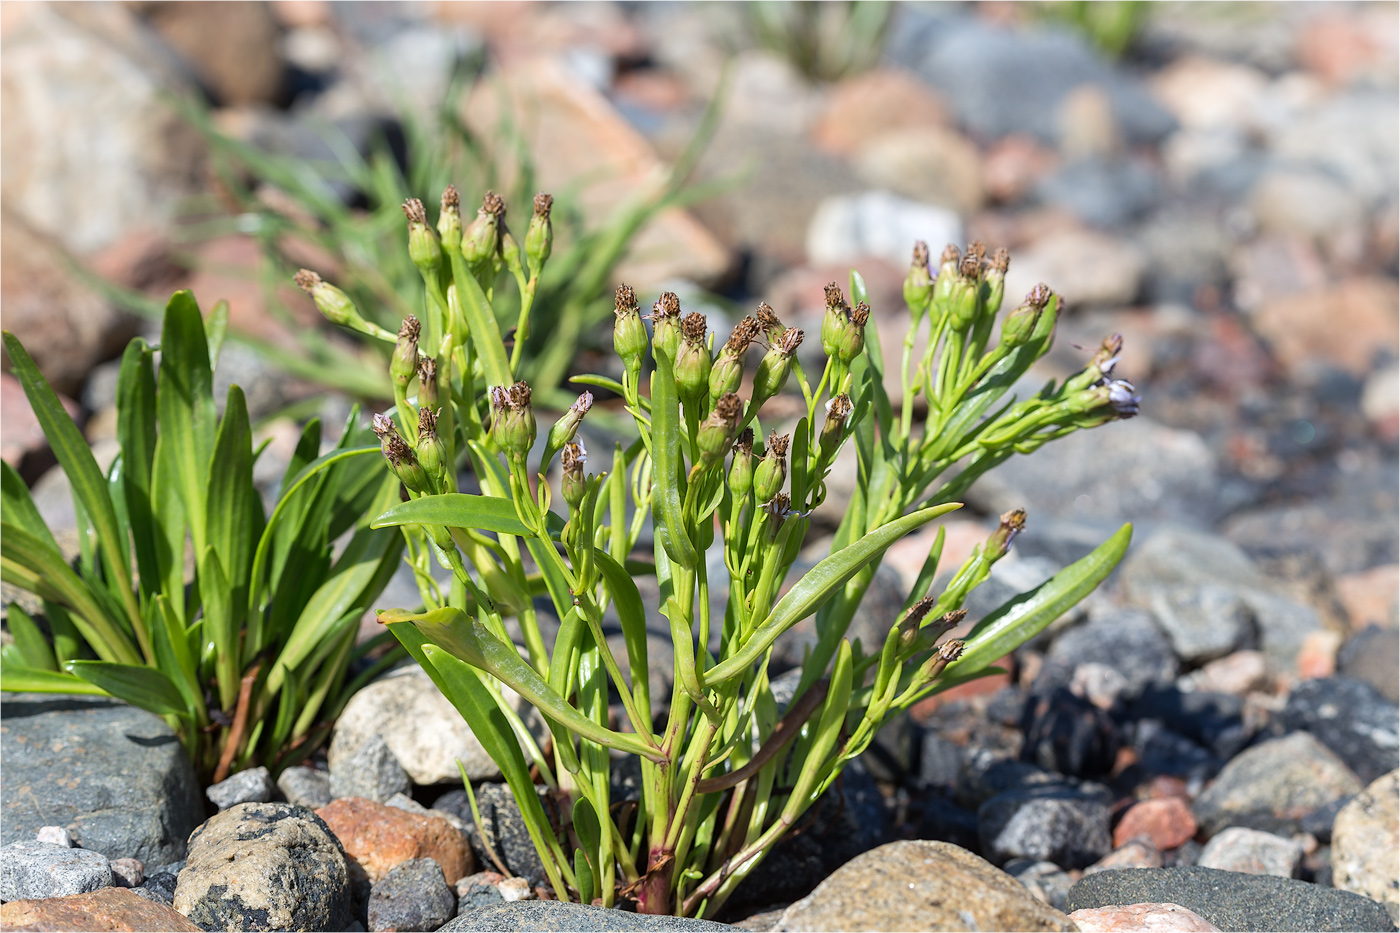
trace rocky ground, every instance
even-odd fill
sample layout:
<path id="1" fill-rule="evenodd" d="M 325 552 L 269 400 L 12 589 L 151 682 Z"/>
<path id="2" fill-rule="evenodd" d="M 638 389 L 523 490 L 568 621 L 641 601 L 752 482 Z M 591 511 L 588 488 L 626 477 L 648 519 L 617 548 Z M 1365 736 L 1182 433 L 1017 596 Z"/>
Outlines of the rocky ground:
<path id="1" fill-rule="evenodd" d="M 711 181 L 740 173 L 729 190 L 655 223 L 622 270 L 642 290 L 672 287 L 719 322 L 763 298 L 798 327 L 819 320 L 822 284 L 861 268 L 884 336 L 900 336 L 899 285 L 913 239 L 1009 247 L 1012 291 L 1049 281 L 1070 306 L 1039 380 L 1073 372 L 1105 333 L 1126 335 L 1122 370 L 1144 394 L 1142 414 L 1012 460 L 977 486 L 947 533 L 949 560 L 967 553 L 1003 509 L 1027 507 L 1031 525 L 970 606 L 974 619 L 1080 556 L 1125 520 L 1138 527 L 1132 551 L 1105 588 L 1010 661 L 1008 674 L 936 698 L 886 729 L 801 834 L 785 842 L 737 894 L 725 919 L 755 929 L 1391 929 L 1397 916 L 1400 522 L 1397 242 L 1400 153 L 1394 4 L 1156 4 L 1127 56 L 1114 61 L 1020 5 L 900 5 L 873 68 L 833 80 L 809 81 L 783 56 L 755 48 L 737 5 L 341 5 L 224 3 L 191 17 L 189 4 L 10 5 L 0 21 L 4 110 L 0 277 L 5 318 L 71 405 L 102 463 L 114 455 L 114 354 L 151 323 L 122 314 L 72 276 L 63 256 L 156 296 L 188 284 L 204 304 L 229 297 L 235 328 L 272 327 L 246 237 L 186 242 L 179 219 L 205 188 L 206 154 L 163 102 L 163 90 L 202 87 L 223 127 L 266 146 L 317 156 L 317 126 L 332 122 L 361 144 L 392 110 L 391 76 L 419 106 L 441 91 L 455 62 L 486 54 L 488 90 L 463 107 L 468 122 L 491 126 L 490 101 L 519 100 L 543 185 L 561 190 L 582 171 L 604 179 L 580 204 L 593 217 L 685 147 L 730 58 L 724 111 L 696 174 Z M 690 925 L 538 901 L 539 866 L 493 765 L 424 675 L 407 669 L 359 694 L 316 767 L 241 774 L 203 793 L 164 724 L 142 712 L 101 702 L 5 697 L 0 879 L 3 923 L 63 930 L 66 917 L 103 917 L 111 929 L 624 929 Z M 0 443 L 55 529 L 73 528 L 72 503 L 11 376 L 2 374 Z M 258 473 L 274 484 L 291 422 L 276 412 L 317 392 L 230 343 L 218 377 L 245 385 L 271 444 Z M 893 547 L 854 631 L 883 632 L 930 544 L 917 537 Z M 454 757 L 467 764 L 500 865 L 486 853 L 457 780 Z M 777 650 L 778 666 L 801 660 L 801 631 Z"/>

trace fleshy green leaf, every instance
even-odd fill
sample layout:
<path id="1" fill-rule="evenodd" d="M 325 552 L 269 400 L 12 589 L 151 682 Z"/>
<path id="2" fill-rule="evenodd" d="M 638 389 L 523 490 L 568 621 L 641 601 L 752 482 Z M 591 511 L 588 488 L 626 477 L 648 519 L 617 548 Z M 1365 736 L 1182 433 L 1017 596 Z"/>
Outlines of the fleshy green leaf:
<path id="1" fill-rule="evenodd" d="M 654 463 L 653 509 L 657 516 L 656 532 L 663 547 L 672 561 L 686 568 L 694 568 L 699 560 L 686 528 L 682 503 L 681 426 L 678 395 L 671 362 L 664 351 L 657 349 L 654 353 L 656 367 L 651 380 L 653 414 L 651 451 Z"/>
<path id="2" fill-rule="evenodd" d="M 524 536 L 530 535 L 531 531 L 518 518 L 514 503 L 510 499 L 460 493 L 426 496 L 390 508 L 372 522 L 371 527 L 380 528 L 409 524 L 431 524 Z"/>
<path id="3" fill-rule="evenodd" d="M 8 608 L 8 628 L 23 659 L 26 667 L 47 671 L 57 672 L 59 668 L 51 646 L 33 619 L 17 603 L 11 603 Z"/>
<path id="4" fill-rule="evenodd" d="M 0 689 L 9 692 L 26 692 L 107 696 L 107 691 L 72 674 L 25 667 L 4 661 L 0 663 Z"/>
<path id="5" fill-rule="evenodd" d="M 155 668 L 99 661 L 71 661 L 67 666 L 71 672 L 132 705 L 160 715 L 190 716 L 180 692 L 166 675 Z"/>
<path id="6" fill-rule="evenodd" d="M 252 561 L 254 542 L 259 537 L 263 520 L 261 500 L 253 483 L 251 434 L 243 392 L 237 385 L 229 387 L 224 416 L 219 426 L 208 476 L 207 523 L 209 544 L 218 554 L 230 588 L 231 617 L 242 621 L 247 610 L 250 566 Z"/>

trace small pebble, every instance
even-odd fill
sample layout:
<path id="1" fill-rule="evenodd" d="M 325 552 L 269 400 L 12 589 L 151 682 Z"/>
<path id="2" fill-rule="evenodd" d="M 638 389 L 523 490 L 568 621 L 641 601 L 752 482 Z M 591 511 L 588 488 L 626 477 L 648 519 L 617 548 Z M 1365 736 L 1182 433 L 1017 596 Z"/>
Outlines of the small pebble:
<path id="1" fill-rule="evenodd" d="M 285 769 L 277 779 L 276 785 L 288 802 L 315 810 L 327 806 L 332 800 L 330 789 L 330 776 L 328 772 L 305 766 L 294 766 Z"/>
<path id="2" fill-rule="evenodd" d="M 43 826 L 37 832 L 35 837 L 38 841 L 68 848 L 72 848 L 74 844 L 71 835 L 65 828 L 57 826 Z"/>
<path id="3" fill-rule="evenodd" d="M 1269 833 L 1243 827 L 1230 827 L 1220 832 L 1207 843 L 1197 863 L 1201 867 L 1261 875 L 1271 875 L 1287 878 L 1297 878 L 1303 857 L 1303 849 L 1297 842 Z"/>
<path id="4" fill-rule="evenodd" d="M 1148 839 L 1153 847 L 1159 850 L 1176 848 L 1196 834 L 1197 822 L 1187 802 L 1177 795 L 1142 801 L 1131 806 L 1123 815 L 1114 831 L 1114 847 L 1121 847 L 1129 841 L 1140 837 Z"/>
<path id="5" fill-rule="evenodd" d="M 1163 860 L 1161 851 L 1136 838 L 1117 849 L 1084 870 L 1084 876 L 1098 872 L 1119 869 L 1162 868 Z"/>
<path id="6" fill-rule="evenodd" d="M 509 902 L 534 899 L 535 895 L 527 879 L 518 876 L 503 879 L 496 887 L 505 901 Z"/>
<path id="7" fill-rule="evenodd" d="M 1143 903 L 1130 905 L 1080 909 L 1068 914 L 1082 933 L 1219 933 L 1219 928 L 1192 911 L 1179 905 L 1167 903 Z"/>
<path id="8" fill-rule="evenodd" d="M 237 773 L 222 781 L 207 788 L 205 792 L 206 797 L 222 811 L 243 803 L 260 803 L 272 800 L 275 788 L 267 768 L 261 766 Z"/>
<path id="9" fill-rule="evenodd" d="M 118 887 L 134 888 L 142 885 L 145 881 L 144 866 L 140 860 L 132 858 L 112 859 L 109 864 L 113 875 L 114 884 Z"/>

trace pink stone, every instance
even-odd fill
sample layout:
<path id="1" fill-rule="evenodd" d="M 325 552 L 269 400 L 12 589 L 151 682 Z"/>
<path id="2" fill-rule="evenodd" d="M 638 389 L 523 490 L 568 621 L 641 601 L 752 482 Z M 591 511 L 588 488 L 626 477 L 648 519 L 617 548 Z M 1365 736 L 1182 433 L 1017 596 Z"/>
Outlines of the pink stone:
<path id="1" fill-rule="evenodd" d="M 1083 933 L 1202 933 L 1219 933 L 1219 928 L 1187 908 L 1172 903 L 1142 903 L 1131 905 L 1079 909 L 1068 915 Z"/>
<path id="2" fill-rule="evenodd" d="M 1166 797 L 1138 802 L 1126 811 L 1114 831 L 1114 847 L 1121 847 L 1131 840 L 1142 837 L 1149 841 L 1157 850 L 1163 851 L 1176 848 L 1194 836 L 1197 830 L 1197 823 L 1187 802 L 1179 797 Z"/>

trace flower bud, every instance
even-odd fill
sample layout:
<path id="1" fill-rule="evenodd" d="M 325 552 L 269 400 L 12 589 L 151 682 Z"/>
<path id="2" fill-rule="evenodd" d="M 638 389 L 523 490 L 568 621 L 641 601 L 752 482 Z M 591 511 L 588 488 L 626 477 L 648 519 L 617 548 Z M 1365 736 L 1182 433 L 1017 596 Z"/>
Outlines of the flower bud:
<path id="1" fill-rule="evenodd" d="M 672 292 L 664 292 L 654 305 L 651 318 L 653 325 L 652 339 L 654 348 L 659 348 L 674 365 L 681 338 L 680 322 L 681 310 L 678 296 Z"/>
<path id="2" fill-rule="evenodd" d="M 984 546 L 983 555 L 990 560 L 996 560 L 1005 555 L 1015 537 L 1024 530 L 1027 512 L 1023 509 L 1014 509 L 1001 515 L 998 527 L 989 537 Z"/>
<path id="3" fill-rule="evenodd" d="M 312 297 L 319 311 L 332 323 L 362 330 L 366 325 L 353 301 L 340 289 L 326 282 L 316 273 L 302 268 L 294 277 L 294 282 Z"/>
<path id="4" fill-rule="evenodd" d="M 871 309 L 867 303 L 861 301 L 850 313 L 848 324 L 841 336 L 837 349 L 837 358 L 848 366 L 860 355 L 864 348 L 864 336 Z"/>
<path id="5" fill-rule="evenodd" d="M 825 286 L 825 310 L 820 331 L 820 340 L 823 351 L 829 358 L 837 358 L 838 348 L 850 326 L 849 309 L 838 283 L 832 282 Z"/>
<path id="6" fill-rule="evenodd" d="M 391 418 L 387 414 L 380 413 L 375 415 L 372 421 L 373 432 L 380 438 L 382 452 L 388 466 L 406 487 L 421 494 L 433 493 L 428 476 L 412 450 L 398 433 Z"/>
<path id="7" fill-rule="evenodd" d="M 1023 304 L 1013 311 L 1003 320 L 1001 332 L 1001 343 L 1010 347 L 1018 347 L 1024 345 L 1031 337 L 1051 295 L 1049 288 L 1042 283 L 1035 286 L 1027 296 Z"/>
<path id="8" fill-rule="evenodd" d="M 757 320 L 770 345 L 778 343 L 787 329 L 780 321 L 771 306 L 765 302 L 761 302 L 755 312 Z"/>
<path id="9" fill-rule="evenodd" d="M 733 455 L 728 480 L 731 493 L 738 499 L 744 499 L 752 489 L 754 469 L 752 448 L 754 435 L 752 428 L 746 428 L 740 434 L 733 448 Z"/>
<path id="10" fill-rule="evenodd" d="M 842 394 L 834 397 L 826 403 L 826 417 L 819 438 L 819 449 L 824 460 L 829 461 L 845 440 L 847 427 L 853 408 L 849 395 Z"/>
<path id="11" fill-rule="evenodd" d="M 767 532 L 770 541 L 776 538 L 784 522 L 794 514 L 790 508 L 790 498 L 788 494 L 780 492 L 761 505 L 767 518 L 769 526 Z"/>
<path id="12" fill-rule="evenodd" d="M 1115 333 L 1104 338 L 1099 349 L 1091 361 L 1090 366 L 1097 369 L 1101 377 L 1105 379 L 1111 379 L 1116 365 L 1120 359 L 1123 345 L 1123 337 L 1119 334 Z"/>
<path id="13" fill-rule="evenodd" d="M 990 268 L 986 273 L 983 284 L 986 312 L 994 316 L 999 312 L 1004 299 L 1005 285 L 1005 277 L 1009 268 L 1009 253 L 1004 249 L 998 249 L 994 255 Z"/>
<path id="14" fill-rule="evenodd" d="M 531 404 L 531 389 L 525 382 L 521 381 L 509 387 L 495 386 L 490 388 L 490 399 L 493 416 L 491 434 L 498 447 L 510 456 L 524 458 L 533 446 L 536 436 L 536 424 Z"/>
<path id="15" fill-rule="evenodd" d="M 916 326 L 928 309 L 933 293 L 933 279 L 929 266 L 930 258 L 927 242 L 917 241 L 914 247 L 911 265 L 903 284 L 903 298 L 912 316 Z"/>
<path id="16" fill-rule="evenodd" d="M 934 282 L 933 301 L 940 315 L 948 313 L 954 287 L 959 279 L 959 268 L 961 260 L 961 253 L 955 245 L 949 243 L 941 255 L 939 269 Z"/>
<path id="17" fill-rule="evenodd" d="M 920 629 L 923 620 L 936 602 L 933 597 L 924 597 L 911 606 L 899 624 L 899 646 L 901 651 L 906 651 L 913 645 Z"/>
<path id="18" fill-rule="evenodd" d="M 437 407 L 439 395 L 437 381 L 437 362 L 434 357 L 424 356 L 419 359 L 418 366 L 419 389 L 417 397 L 417 403 L 420 407 Z"/>
<path id="19" fill-rule="evenodd" d="M 726 394 L 737 391 L 742 381 L 744 361 L 747 351 L 758 331 L 759 327 L 757 320 L 752 315 L 743 319 L 737 324 L 711 367 L 709 381 L 709 394 L 712 402 Z"/>
<path id="20" fill-rule="evenodd" d="M 436 431 L 436 425 L 439 412 L 425 406 L 419 409 L 418 439 L 416 455 L 431 484 L 437 493 L 447 490 L 447 474 L 448 466 L 445 448 Z"/>
<path id="21" fill-rule="evenodd" d="M 692 407 L 707 396 L 711 371 L 711 356 L 705 341 L 707 323 L 704 314 L 693 312 L 682 318 L 680 326 L 682 337 L 674 363 L 674 374 L 680 399 Z"/>
<path id="22" fill-rule="evenodd" d="M 920 680 L 925 683 L 929 682 L 939 677 L 947 666 L 961 656 L 966 646 L 963 640 L 955 639 L 937 647 L 920 672 Z"/>
<path id="23" fill-rule="evenodd" d="M 410 198 L 403 203 L 402 208 L 408 220 L 409 238 L 409 255 L 414 264 L 425 273 L 432 272 L 440 266 L 442 259 L 442 253 L 437 237 L 427 223 L 425 208 L 420 199 Z"/>
<path id="24" fill-rule="evenodd" d="M 581 440 L 568 443 L 561 449 L 560 462 L 562 470 L 561 491 L 563 497 L 572 510 L 578 509 L 586 496 L 587 486 L 584 470 L 586 462 L 586 450 Z"/>
<path id="25" fill-rule="evenodd" d="M 418 342 L 422 326 L 415 316 L 410 315 L 403 322 L 398 334 L 398 339 L 390 361 L 390 373 L 395 386 L 405 390 L 418 371 Z"/>
<path id="26" fill-rule="evenodd" d="M 955 330 L 964 330 L 973 324 L 977 316 L 981 289 L 981 259 L 979 253 L 981 244 L 976 242 L 969 246 L 960 263 L 958 276 L 953 285 L 949 300 L 950 326 Z"/>
<path id="27" fill-rule="evenodd" d="M 722 461 L 724 454 L 731 446 L 743 409 L 743 403 L 735 393 L 729 393 L 718 398 L 709 416 L 700 424 L 697 436 L 697 444 L 703 466 L 707 468 Z"/>
<path id="28" fill-rule="evenodd" d="M 647 345 L 646 329 L 640 315 L 638 303 L 633 288 L 625 284 L 617 286 L 616 295 L 614 333 L 614 348 L 628 371 L 635 373 L 639 371 Z"/>
<path id="29" fill-rule="evenodd" d="M 786 478 L 787 468 L 786 459 L 790 442 L 790 435 L 779 436 L 774 432 L 769 436 L 767 448 L 764 455 L 755 468 L 753 484 L 755 497 L 761 502 L 770 500 L 780 491 Z"/>
<path id="30" fill-rule="evenodd" d="M 537 193 L 534 198 L 532 215 L 525 238 L 525 252 L 533 269 L 537 273 L 551 254 L 553 233 L 550 215 L 553 201 L 552 195 L 545 193 Z"/>
<path id="31" fill-rule="evenodd" d="M 501 256 L 509 268 L 515 268 L 520 260 L 520 246 L 510 231 L 502 225 L 499 239 Z"/>
<path id="32" fill-rule="evenodd" d="M 460 212 L 460 196 L 454 185 L 449 184 L 445 189 L 441 198 L 441 204 L 437 227 L 442 247 L 446 249 L 459 249 L 462 241 L 462 224 Z"/>
<path id="33" fill-rule="evenodd" d="M 575 439 L 579 425 L 592 406 L 594 398 L 591 392 L 585 390 L 570 407 L 552 426 L 547 437 L 546 450 L 551 451 L 560 450 Z"/>
<path id="34" fill-rule="evenodd" d="M 773 345 L 761 360 L 754 381 L 754 400 L 760 402 L 781 392 L 791 370 L 793 357 L 803 338 L 803 331 L 796 328 L 787 328 L 783 333 L 778 343 Z"/>
<path id="35" fill-rule="evenodd" d="M 504 200 L 492 191 L 488 191 L 483 198 L 482 205 L 476 217 L 464 231 L 461 246 L 462 255 L 469 265 L 477 266 L 495 257 L 500 251 L 500 238 L 505 211 Z"/>

